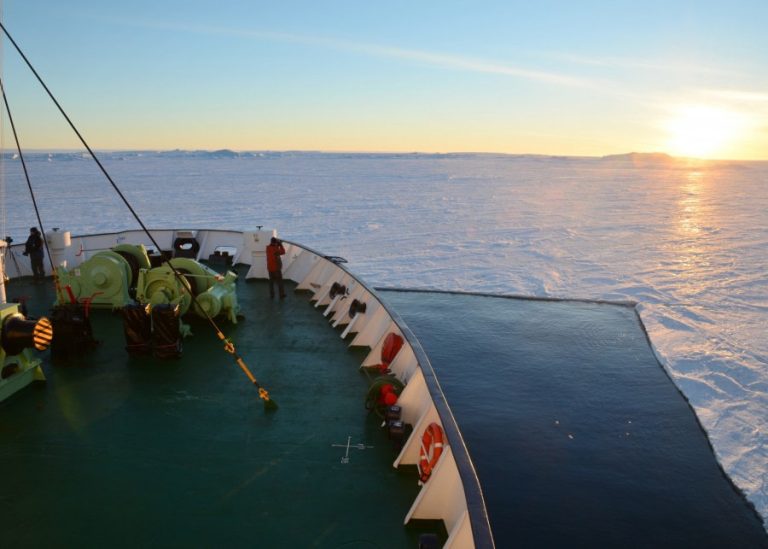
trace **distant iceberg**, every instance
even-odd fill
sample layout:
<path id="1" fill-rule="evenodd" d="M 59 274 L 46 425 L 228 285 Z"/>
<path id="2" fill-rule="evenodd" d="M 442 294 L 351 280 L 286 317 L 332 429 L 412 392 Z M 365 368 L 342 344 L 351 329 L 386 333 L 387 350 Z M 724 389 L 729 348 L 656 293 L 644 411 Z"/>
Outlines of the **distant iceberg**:
<path id="1" fill-rule="evenodd" d="M 602 156 L 601 160 L 634 162 L 635 163 L 640 162 L 649 164 L 652 163 L 671 163 L 677 161 L 676 158 L 666 153 L 658 152 L 645 153 L 634 152 Z"/>
<path id="2" fill-rule="evenodd" d="M 610 162 L 623 165 L 631 165 L 635 167 L 647 167 L 651 168 L 656 167 L 668 169 L 698 169 L 716 164 L 721 165 L 723 161 L 684 157 L 677 157 L 661 152 L 654 152 L 646 153 L 632 152 L 630 153 L 603 156 L 600 160 L 604 162 Z"/>

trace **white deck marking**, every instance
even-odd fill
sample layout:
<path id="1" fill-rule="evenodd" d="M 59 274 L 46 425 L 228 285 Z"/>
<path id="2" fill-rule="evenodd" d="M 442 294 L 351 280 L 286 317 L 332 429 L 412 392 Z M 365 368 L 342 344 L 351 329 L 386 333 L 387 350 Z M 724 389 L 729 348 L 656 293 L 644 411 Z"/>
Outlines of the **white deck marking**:
<path id="1" fill-rule="evenodd" d="M 350 448 L 354 448 L 360 450 L 371 449 L 375 446 L 367 445 L 361 443 L 351 444 L 351 436 L 348 437 L 346 444 L 331 444 L 331 447 L 338 447 L 345 448 L 345 455 L 341 458 L 340 462 L 343 464 L 349 464 L 349 452 Z"/>

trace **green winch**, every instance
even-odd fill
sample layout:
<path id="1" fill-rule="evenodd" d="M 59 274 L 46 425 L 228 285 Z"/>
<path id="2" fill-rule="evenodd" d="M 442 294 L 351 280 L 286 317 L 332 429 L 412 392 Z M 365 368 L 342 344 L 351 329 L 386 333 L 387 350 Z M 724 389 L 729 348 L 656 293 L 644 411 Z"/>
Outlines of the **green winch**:
<path id="1" fill-rule="evenodd" d="M 109 250 L 100 251 L 77 267 L 69 270 L 63 267 L 58 268 L 59 284 L 63 290 L 57 298 L 56 305 L 73 301 L 89 300 L 92 307 L 118 309 L 136 302 L 149 305 L 178 304 L 182 315 L 188 312 L 192 304 L 192 294 L 197 302 L 194 313 L 201 317 L 225 314 L 231 322 L 236 323 L 239 310 L 235 283 L 238 275 L 230 271 L 222 275 L 193 259 L 178 257 L 169 260 L 172 267 L 167 263 L 152 269 L 146 249 L 143 245 L 122 244 Z M 174 269 L 183 276 L 181 281 L 175 274 Z"/>
<path id="2" fill-rule="evenodd" d="M 214 317 L 224 313 L 231 322 L 236 323 L 239 310 L 235 284 L 238 275 L 230 271 L 222 275 L 193 259 L 187 258 L 173 258 L 170 263 L 183 277 L 183 284 L 176 276 L 168 263 L 152 269 L 140 269 L 138 278 L 136 296 L 139 303 L 152 305 L 165 304 L 179 304 L 182 315 L 188 312 L 192 304 L 191 294 L 195 296 L 198 306 L 194 310 L 195 314 L 202 317 L 208 316 Z"/>
<path id="3" fill-rule="evenodd" d="M 71 270 L 61 267 L 57 269 L 60 286 L 71 291 L 71 296 L 78 300 L 88 299 L 93 307 L 118 309 L 133 302 L 132 295 L 140 269 L 149 269 L 150 261 L 144 246 L 123 244 L 108 250 L 99 251 L 93 256 Z M 69 302 L 72 298 L 67 294 L 57 296 L 57 305 Z"/>

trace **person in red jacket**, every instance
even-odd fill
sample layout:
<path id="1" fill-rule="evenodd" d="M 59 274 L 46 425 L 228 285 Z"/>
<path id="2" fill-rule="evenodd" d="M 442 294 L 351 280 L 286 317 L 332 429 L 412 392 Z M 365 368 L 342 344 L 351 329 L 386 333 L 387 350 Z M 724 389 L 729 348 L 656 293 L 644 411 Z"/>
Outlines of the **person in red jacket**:
<path id="1" fill-rule="evenodd" d="M 281 241 L 272 236 L 270 244 L 266 248 L 267 268 L 269 276 L 269 283 L 270 297 L 274 299 L 274 286 L 277 285 L 281 299 L 286 297 L 282 276 L 282 261 L 281 256 L 286 253 Z"/>

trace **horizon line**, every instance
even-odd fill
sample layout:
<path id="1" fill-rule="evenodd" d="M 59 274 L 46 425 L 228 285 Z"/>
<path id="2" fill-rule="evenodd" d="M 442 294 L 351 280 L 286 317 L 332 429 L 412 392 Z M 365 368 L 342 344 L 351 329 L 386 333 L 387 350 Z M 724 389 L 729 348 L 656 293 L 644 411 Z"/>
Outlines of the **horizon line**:
<path id="1" fill-rule="evenodd" d="M 706 158 L 677 156 L 661 151 L 635 151 L 597 155 L 593 155 L 553 153 L 519 153 L 492 151 L 429 151 L 407 150 L 392 151 L 372 150 L 273 149 L 233 149 L 224 147 L 215 149 L 199 148 L 188 149 L 178 148 L 163 149 L 151 148 L 93 148 L 93 152 L 112 153 L 159 153 L 182 152 L 201 152 L 205 153 L 228 152 L 237 154 L 250 153 L 300 153 L 305 154 L 400 155 L 465 155 L 528 156 L 558 158 L 608 159 L 612 158 L 637 156 L 642 157 L 667 157 L 664 159 L 678 161 L 715 162 L 767 162 L 768 158 L 760 159 Z M 88 154 L 88 150 L 82 149 L 30 148 L 25 152 L 34 153 L 79 153 Z M 0 148 L 0 156 L 8 153 L 17 154 L 16 148 Z"/>

